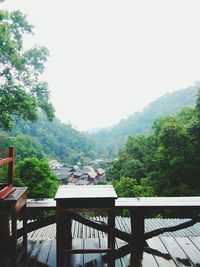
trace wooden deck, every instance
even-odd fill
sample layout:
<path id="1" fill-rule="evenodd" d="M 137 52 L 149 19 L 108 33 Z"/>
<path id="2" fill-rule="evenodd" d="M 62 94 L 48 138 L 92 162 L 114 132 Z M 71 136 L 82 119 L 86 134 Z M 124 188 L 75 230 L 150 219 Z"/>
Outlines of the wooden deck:
<path id="1" fill-rule="evenodd" d="M 144 251 L 143 258 L 141 262 L 141 266 L 148 267 L 165 267 L 188 266 L 200 266 L 200 237 L 155 237 L 147 241 L 147 242 L 150 247 L 155 250 L 155 256 Z M 37 240 L 29 240 L 28 251 L 29 255 L 28 262 L 28 267 L 37 266 L 43 266 L 56 267 L 56 240 L 54 239 L 52 240 L 45 240 L 41 241 Z M 100 266 L 98 267 L 109 266 L 103 263 L 101 259 L 102 254 L 78 254 L 76 255 L 72 255 L 71 260 L 70 266 L 74 266 L 78 267 L 85 266 Z M 101 248 L 105 248 L 106 239 L 84 238 L 86 239 L 74 239 L 73 242 L 76 247 L 80 248 L 84 248 L 89 246 L 95 248 L 100 245 Z M 130 260 L 131 256 L 130 254 L 126 256 L 115 261 L 115 266 L 126 267 L 130 266 Z M 116 246 L 120 247 L 126 243 L 116 240 Z M 156 251 L 158 251 L 163 254 L 158 255 Z M 134 249 L 133 252 L 134 255 Z"/>
<path id="2" fill-rule="evenodd" d="M 148 240 L 147 243 L 150 249 L 142 253 L 143 255 L 141 265 L 132 264 L 131 261 L 135 256 L 133 247 L 133 253 L 116 260 L 114 266 L 119 267 L 137 266 L 150 267 L 158 267 L 193 266 L 197 267 L 200 266 L 200 223 L 198 223 L 190 228 L 171 233 L 166 233 L 160 236 Z M 56 228 L 54 224 L 29 233 L 28 238 L 28 256 L 27 265 L 28 267 L 43 266 L 56 267 L 56 238 L 55 240 Z M 104 248 L 106 247 L 107 238 L 106 234 L 73 221 L 72 229 L 73 241 L 73 245 L 77 248 L 95 248 L 99 247 Z M 102 254 L 77 254 L 71 256 L 71 263 L 69 263 L 65 266 L 85 267 L 98 266 L 109 266 L 102 261 Z M 166 226 L 171 226 L 187 220 L 179 219 L 146 219 L 145 223 L 146 227 L 145 230 L 147 231 Z M 116 217 L 116 227 L 122 230 L 130 232 L 130 219 L 128 218 Z M 116 238 L 116 248 L 120 247 L 126 244 L 126 243 Z M 94 219 L 107 220 L 104 218 L 92 218 Z M 24 267 L 25 265 L 19 263 L 19 267 Z"/>

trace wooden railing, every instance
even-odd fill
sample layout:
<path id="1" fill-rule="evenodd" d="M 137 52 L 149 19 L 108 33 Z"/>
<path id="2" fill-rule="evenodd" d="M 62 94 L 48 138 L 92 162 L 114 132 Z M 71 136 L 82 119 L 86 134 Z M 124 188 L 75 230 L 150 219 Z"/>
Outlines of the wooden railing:
<path id="1" fill-rule="evenodd" d="M 14 177 L 14 148 L 12 147 L 10 147 L 8 153 L 8 157 L 6 158 L 1 158 L 0 161 L 0 167 L 4 166 L 4 165 L 8 164 L 8 168 L 7 175 L 5 183 L 2 184 L 0 190 L 0 199 L 2 199 L 6 197 L 11 193 L 13 189 Z"/>
<path id="2" fill-rule="evenodd" d="M 198 211 L 200 208 L 200 197 L 172 197 L 162 198 L 158 197 L 156 198 L 118 198 L 115 202 L 115 206 L 116 210 L 123 209 L 129 209 L 131 222 L 131 233 L 128 233 L 115 228 L 113 232 L 114 236 L 128 243 L 128 244 L 117 249 L 116 249 L 112 255 L 108 254 L 104 255 L 103 258 L 104 262 L 108 262 L 111 260 L 122 257 L 128 254 L 133 250 L 133 245 L 138 251 L 138 255 L 142 255 L 143 251 L 166 258 L 169 256 L 157 251 L 151 249 L 147 244 L 146 240 L 166 232 L 172 232 L 189 227 L 200 221 L 200 216 L 193 216 L 192 213 Z M 182 210 L 182 209 L 190 215 L 191 220 L 178 225 L 162 228 L 145 233 L 144 229 L 145 217 L 146 212 L 150 210 L 154 211 L 158 209 L 161 210 L 169 209 Z M 30 212 L 44 210 L 56 210 L 56 203 L 53 199 L 33 200 L 29 199 L 27 203 L 27 211 Z M 71 218 L 89 227 L 108 233 L 108 227 L 106 223 L 101 221 L 96 221 L 86 218 L 75 212 L 71 212 Z M 29 232 L 56 222 L 56 215 L 52 215 L 48 217 L 39 219 L 36 221 L 32 222 L 27 225 L 27 231 Z M 23 229 L 18 229 L 18 237 L 23 236 Z"/>
<path id="3" fill-rule="evenodd" d="M 192 226 L 194 224 L 200 221 L 200 216 L 191 216 L 192 212 L 200 209 L 200 197 L 157 197 L 153 198 L 118 198 L 115 202 L 115 209 L 129 209 L 131 216 L 131 222 L 132 234 L 122 232 L 115 228 L 115 236 L 125 241 L 130 242 L 135 242 L 140 243 L 154 236 L 161 234 L 165 232 L 170 232 L 175 231 Z M 151 210 L 153 211 L 158 209 L 161 210 L 169 209 L 182 210 L 182 209 L 190 215 L 191 220 L 180 225 L 159 229 L 148 233 L 144 233 L 144 221 L 146 212 Z M 28 199 L 27 206 L 27 211 L 52 210 L 56 210 L 56 203 L 54 199 L 48 199 L 38 200 Z M 107 225 L 102 222 L 98 222 L 87 219 L 80 215 L 74 212 L 72 212 L 73 219 L 88 226 L 102 231 L 107 232 Z M 52 223 L 56 221 L 55 216 L 51 216 L 44 219 L 40 219 L 40 221 L 34 222 L 28 226 L 28 231 L 42 227 Z"/>

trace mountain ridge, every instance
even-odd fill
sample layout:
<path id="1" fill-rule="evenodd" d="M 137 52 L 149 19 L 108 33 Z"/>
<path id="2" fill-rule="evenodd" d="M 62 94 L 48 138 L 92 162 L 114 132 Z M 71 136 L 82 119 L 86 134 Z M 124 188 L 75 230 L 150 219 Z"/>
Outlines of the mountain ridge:
<path id="1" fill-rule="evenodd" d="M 155 119 L 163 115 L 168 115 L 176 113 L 181 107 L 188 105 L 195 105 L 197 89 L 199 88 L 199 84 L 197 82 L 195 85 L 166 94 L 153 101 L 146 106 L 142 110 L 129 115 L 126 119 L 123 119 L 118 123 L 108 128 L 104 128 L 94 133 L 89 134 L 93 142 L 95 143 L 97 151 L 99 155 L 106 155 L 111 157 L 115 156 L 119 148 L 125 143 L 128 136 L 140 134 L 144 133 L 147 131 L 149 131 Z"/>

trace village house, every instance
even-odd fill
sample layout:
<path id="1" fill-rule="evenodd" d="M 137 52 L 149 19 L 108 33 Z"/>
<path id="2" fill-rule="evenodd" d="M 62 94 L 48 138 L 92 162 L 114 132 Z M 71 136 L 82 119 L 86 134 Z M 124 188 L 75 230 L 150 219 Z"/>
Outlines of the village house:
<path id="1" fill-rule="evenodd" d="M 84 185 L 93 184 L 98 180 L 105 178 L 105 171 L 104 169 L 99 167 L 97 168 L 92 167 L 87 165 L 82 167 L 75 165 L 71 167 L 65 167 L 56 160 L 53 160 L 49 162 L 49 163 L 52 170 L 56 175 L 58 179 L 58 181 L 62 184 L 66 184 L 66 182 L 75 184 L 80 185 Z"/>

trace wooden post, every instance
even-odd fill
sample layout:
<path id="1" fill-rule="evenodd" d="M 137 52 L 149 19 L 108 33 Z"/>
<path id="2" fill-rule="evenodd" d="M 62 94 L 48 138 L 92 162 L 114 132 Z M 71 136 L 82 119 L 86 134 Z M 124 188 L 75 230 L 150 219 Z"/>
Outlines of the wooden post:
<path id="1" fill-rule="evenodd" d="M 140 247 L 144 245 L 144 230 L 145 232 L 144 225 L 144 220 L 145 218 L 144 213 L 145 215 L 144 210 L 135 208 L 130 210 L 131 220 L 131 231 L 133 239 L 133 243 L 134 243 L 136 247 Z"/>
<path id="2" fill-rule="evenodd" d="M 27 251 L 27 211 L 26 204 L 25 204 L 22 211 L 23 213 L 23 231 L 24 229 L 23 236 L 23 245 L 25 250 Z"/>
<path id="3" fill-rule="evenodd" d="M 68 250 L 68 249 L 72 249 L 72 231 L 71 233 L 72 222 L 71 213 L 69 212 L 67 212 L 64 217 L 63 220 L 64 221 L 62 233 L 63 235 L 63 243 L 64 247 Z"/>
<path id="4" fill-rule="evenodd" d="M 139 209 L 135 208 L 130 210 L 131 220 L 131 232 L 133 240 L 133 250 L 130 257 L 130 266 L 141 266 L 141 263 L 143 255 L 143 251 L 145 239 L 144 240 L 145 222 L 144 224 L 145 217 L 145 213 L 143 209 Z"/>
<path id="5" fill-rule="evenodd" d="M 70 250 L 72 247 L 72 242 L 71 223 L 71 216 L 70 212 L 64 213 L 61 208 L 60 203 L 57 202 L 57 208 L 56 212 L 57 216 L 57 266 L 63 267 L 65 264 L 65 254 L 64 249 Z"/>
<path id="6" fill-rule="evenodd" d="M 0 253 L 2 253 L 8 250 L 9 244 L 10 233 L 9 232 L 9 217 L 7 212 L 2 212 L 0 215 Z"/>
<path id="7" fill-rule="evenodd" d="M 63 266 L 62 257 L 63 254 L 61 250 L 62 248 L 61 242 L 62 238 L 62 230 L 61 232 L 62 227 L 62 223 L 61 219 L 62 220 L 60 204 L 57 201 L 56 218 L 57 216 L 56 231 L 56 235 L 57 249 L 56 253 L 57 259 L 57 265 L 55 266 Z"/>
<path id="8" fill-rule="evenodd" d="M 9 162 L 8 167 L 8 184 L 9 184 L 13 185 L 14 179 L 14 147 L 9 147 L 9 157 L 13 159 L 11 160 L 13 161 Z"/>
<path id="9" fill-rule="evenodd" d="M 115 238 L 114 234 L 115 226 L 115 216 L 114 209 L 112 208 L 110 208 L 108 212 L 108 248 L 112 250 L 113 252 L 115 249 Z"/>
<path id="10" fill-rule="evenodd" d="M 15 205 L 12 209 L 12 215 L 11 213 L 12 220 L 11 224 L 12 228 L 12 240 L 11 245 L 12 249 L 11 253 L 12 257 L 13 267 L 17 266 L 17 216 L 15 210 Z"/>

